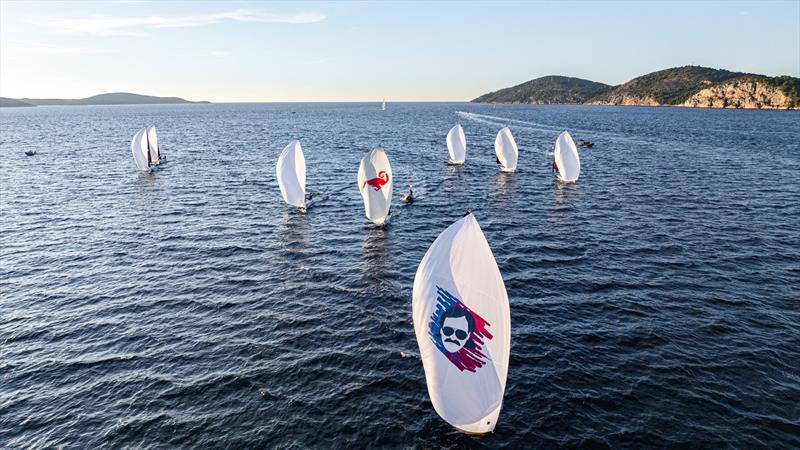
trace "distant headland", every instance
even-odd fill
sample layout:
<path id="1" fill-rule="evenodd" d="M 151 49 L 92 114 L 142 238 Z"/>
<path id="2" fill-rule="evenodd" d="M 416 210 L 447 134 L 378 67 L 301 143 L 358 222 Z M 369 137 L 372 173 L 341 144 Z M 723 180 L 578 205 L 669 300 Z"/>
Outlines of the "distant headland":
<path id="1" fill-rule="evenodd" d="M 32 99 L 28 98 L 14 99 L 0 97 L 0 107 L 26 107 L 52 105 L 121 105 L 144 104 L 171 104 L 194 103 L 210 103 L 206 101 L 190 101 L 177 97 L 163 97 L 151 96 L 129 93 L 105 93 L 86 98 L 78 99 Z"/>
<path id="2" fill-rule="evenodd" d="M 568 104 L 705 107 L 710 108 L 775 109 L 800 109 L 800 78 L 788 76 L 773 77 L 695 66 L 684 66 L 650 73 L 633 79 L 619 86 L 612 86 L 583 79 L 560 76 L 547 76 L 480 96 L 471 102 L 490 103 Z"/>

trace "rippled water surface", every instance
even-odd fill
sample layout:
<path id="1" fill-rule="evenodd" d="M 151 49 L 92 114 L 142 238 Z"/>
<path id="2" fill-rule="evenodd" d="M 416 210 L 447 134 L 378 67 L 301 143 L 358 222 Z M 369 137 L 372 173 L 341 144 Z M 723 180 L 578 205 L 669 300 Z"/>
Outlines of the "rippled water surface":
<path id="1" fill-rule="evenodd" d="M 631 107 L 441 105 L 392 103 L 383 114 L 377 104 L 195 105 L 8 108 L 0 110 L 0 214 L 0 447 L 157 448 L 198 447 L 353 448 L 376 447 L 428 448 L 669 447 L 800 447 L 800 113 L 781 111 L 732 111 Z M 411 321 L 411 285 L 419 261 L 437 234 L 472 207 L 493 250 L 511 302 L 512 349 L 504 407 L 494 434 L 477 437 L 454 432 L 431 408 Z M 386 229 L 377 228 L 366 220 L 355 180 L 360 157 L 377 144 L 385 146 L 395 173 L 394 219 Z M 278 153 L 293 138 L 301 139 L 316 202 L 305 216 L 282 203 L 274 175 Z M 563 129 L 597 144 L 581 153 L 583 172 L 577 185 L 556 185 L 549 171 L 552 144 Z M 153 174 L 137 174 L 130 156 L 130 138 L 138 128 L 155 123 L 169 163 Z M 508 124 L 520 146 L 519 173 L 499 174 L 493 158 L 494 135 Z M 469 144 L 466 166 L 447 167 L 444 136 L 455 122 L 463 124 Z M 399 196 L 408 181 L 421 196 L 413 206 L 401 206 Z"/>

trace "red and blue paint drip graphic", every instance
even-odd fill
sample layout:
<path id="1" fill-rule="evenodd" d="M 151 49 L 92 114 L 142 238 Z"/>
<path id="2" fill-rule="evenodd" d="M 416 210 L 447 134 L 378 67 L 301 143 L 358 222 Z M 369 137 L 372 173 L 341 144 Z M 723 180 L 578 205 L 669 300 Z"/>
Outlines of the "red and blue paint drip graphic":
<path id="1" fill-rule="evenodd" d="M 490 340 L 494 337 L 486 329 L 491 325 L 446 290 L 437 285 L 437 305 L 429 323 L 429 335 L 438 349 L 461 371 L 466 370 L 473 373 L 487 363 L 488 357 L 483 351 L 484 339 Z"/>

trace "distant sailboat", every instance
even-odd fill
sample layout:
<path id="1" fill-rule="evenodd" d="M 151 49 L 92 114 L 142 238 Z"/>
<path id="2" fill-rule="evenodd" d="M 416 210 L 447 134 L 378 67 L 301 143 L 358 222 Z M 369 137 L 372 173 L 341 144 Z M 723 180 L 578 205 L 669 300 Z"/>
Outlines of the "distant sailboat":
<path id="1" fill-rule="evenodd" d="M 446 137 L 446 141 L 449 157 L 449 164 L 459 165 L 460 164 L 464 164 L 466 153 L 466 138 L 463 129 L 460 124 L 457 124 L 451 128 Z"/>
<path id="2" fill-rule="evenodd" d="M 420 263 L 414 279 L 412 309 L 415 332 L 425 373 L 429 395 L 434 408 L 440 417 L 459 430 L 470 433 L 488 433 L 495 428 L 502 405 L 507 376 L 511 334 L 509 301 L 502 277 L 486 238 L 474 216 L 470 213 L 442 232 L 427 251 Z"/>
<path id="3" fill-rule="evenodd" d="M 138 169 L 144 171 L 150 171 L 152 166 L 160 165 L 165 158 L 161 154 L 155 126 L 150 126 L 141 129 L 136 133 L 132 139 L 131 146 L 133 158 Z"/>
<path id="4" fill-rule="evenodd" d="M 138 169 L 144 171 L 150 170 L 149 163 L 149 152 L 147 144 L 147 128 L 141 128 L 133 137 L 131 144 L 133 159 Z"/>
<path id="5" fill-rule="evenodd" d="M 276 170 L 276 178 L 278 182 L 282 196 L 287 204 L 297 207 L 304 213 L 306 209 L 306 168 L 304 156 L 299 141 L 293 140 L 282 151 L 277 161 Z"/>
<path id="6" fill-rule="evenodd" d="M 383 148 L 377 147 L 372 150 L 361 159 L 358 175 L 358 186 L 364 202 L 366 217 L 378 225 L 383 225 L 389 221 L 393 180 L 393 175 L 389 161 Z"/>
<path id="7" fill-rule="evenodd" d="M 554 161 L 558 171 L 558 179 L 563 182 L 576 182 L 580 175 L 580 171 L 581 167 L 579 154 L 575 143 L 570 134 L 566 130 L 559 135 L 555 143 L 554 156 Z"/>
<path id="8" fill-rule="evenodd" d="M 155 126 L 149 126 L 147 130 L 148 145 L 150 153 L 150 161 L 151 165 L 158 165 L 162 163 L 162 158 L 158 141 L 157 134 Z"/>
<path id="9" fill-rule="evenodd" d="M 386 109 L 386 101 L 384 98 L 381 105 L 381 111 L 385 111 Z"/>
<path id="10" fill-rule="evenodd" d="M 501 171 L 506 172 L 515 172 L 517 167 L 518 155 L 518 147 L 508 127 L 504 127 L 497 134 L 495 142 L 495 148 L 497 160 L 501 167 Z"/>

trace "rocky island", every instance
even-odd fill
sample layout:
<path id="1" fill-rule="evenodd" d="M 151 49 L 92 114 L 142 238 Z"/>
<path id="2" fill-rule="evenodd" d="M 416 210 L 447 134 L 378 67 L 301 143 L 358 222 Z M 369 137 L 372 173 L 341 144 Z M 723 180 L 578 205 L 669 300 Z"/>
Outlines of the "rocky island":
<path id="1" fill-rule="evenodd" d="M 40 106 L 51 105 L 119 105 L 144 104 L 171 104 L 194 103 L 210 103 L 204 101 L 196 102 L 177 97 L 163 97 L 151 96 L 129 93 L 107 93 L 81 99 L 36 99 L 24 98 L 20 99 L 0 98 L 0 107 Z"/>
<path id="2" fill-rule="evenodd" d="M 501 103 L 522 103 L 545 104 L 551 103 L 606 105 L 655 106 L 763 109 L 800 109 L 800 78 L 785 76 L 775 77 L 694 66 L 684 66 L 655 72 L 638 77 L 618 86 L 611 86 L 582 79 L 554 76 L 543 77 L 478 97 L 472 102 Z"/>
<path id="3" fill-rule="evenodd" d="M 35 106 L 35 105 L 18 100 L 4 97 L 0 97 L 0 107 L 31 107 Z"/>
<path id="4" fill-rule="evenodd" d="M 614 88 L 614 86 L 573 77 L 557 76 L 544 76 L 512 87 L 489 93 L 477 98 L 472 102 L 495 103 L 522 103 L 537 104 L 566 103 L 583 103 Z"/>

